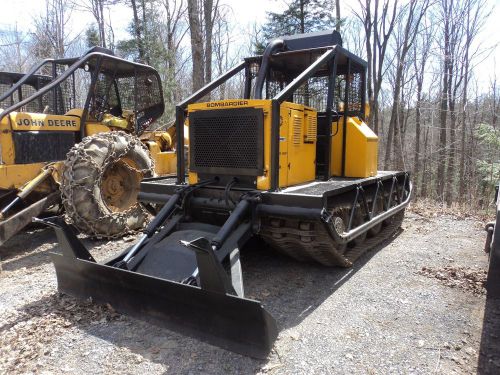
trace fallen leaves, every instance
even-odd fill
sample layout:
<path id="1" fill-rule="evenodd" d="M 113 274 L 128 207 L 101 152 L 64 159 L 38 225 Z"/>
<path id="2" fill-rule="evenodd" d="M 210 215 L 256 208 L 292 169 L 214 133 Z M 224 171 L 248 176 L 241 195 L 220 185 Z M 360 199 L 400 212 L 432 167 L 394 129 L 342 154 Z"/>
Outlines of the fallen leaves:
<path id="1" fill-rule="evenodd" d="M 435 218 L 444 215 L 449 215 L 459 220 L 463 220 L 467 218 L 474 218 L 482 221 L 491 220 L 491 213 L 489 209 L 479 209 L 476 207 L 469 205 L 465 205 L 461 206 L 456 203 L 449 207 L 445 205 L 439 204 L 435 201 L 430 199 L 423 199 L 421 198 L 416 201 L 412 201 L 409 207 L 409 211 L 417 214 L 424 218 Z"/>
<path id="2" fill-rule="evenodd" d="M 102 324 L 120 317 L 110 306 L 94 305 L 88 301 L 80 303 L 71 297 L 53 294 L 29 305 L 22 309 L 2 318 L 0 341 L 0 367 L 5 373 L 35 371 L 36 369 L 31 367 L 36 359 L 50 354 L 46 348 L 58 337 L 74 326 L 94 324 Z"/>
<path id="3" fill-rule="evenodd" d="M 422 267 L 418 274 L 437 279 L 445 285 L 454 288 L 459 288 L 477 295 L 482 295 L 486 293 L 485 284 L 486 286 L 487 271 L 483 269 L 478 269 L 466 267 L 454 266 L 447 266 L 439 268 Z"/>

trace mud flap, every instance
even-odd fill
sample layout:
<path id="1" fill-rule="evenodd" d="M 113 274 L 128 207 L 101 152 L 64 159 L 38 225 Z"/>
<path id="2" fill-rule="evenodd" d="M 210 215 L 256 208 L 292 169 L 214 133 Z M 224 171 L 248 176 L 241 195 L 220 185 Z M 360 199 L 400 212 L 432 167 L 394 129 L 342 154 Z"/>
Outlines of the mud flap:
<path id="1" fill-rule="evenodd" d="M 277 336 L 278 331 L 275 320 L 263 307 L 260 302 L 224 293 L 215 292 L 197 287 L 93 262 L 88 252 L 69 228 L 59 220 L 52 220 L 51 224 L 54 228 L 61 246 L 62 254 L 52 254 L 52 259 L 55 265 L 59 291 L 78 298 L 85 299 L 92 298 L 93 302 L 110 304 L 118 311 L 145 320 L 231 351 L 257 358 L 266 358 L 270 351 Z"/>

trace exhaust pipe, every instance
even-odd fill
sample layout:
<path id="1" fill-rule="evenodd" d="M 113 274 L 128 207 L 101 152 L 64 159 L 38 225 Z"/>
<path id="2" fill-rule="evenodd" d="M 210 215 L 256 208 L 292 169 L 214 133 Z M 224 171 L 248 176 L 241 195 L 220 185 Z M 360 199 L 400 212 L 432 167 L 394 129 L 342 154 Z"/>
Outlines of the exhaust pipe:
<path id="1" fill-rule="evenodd" d="M 262 99 L 262 93 L 264 82 L 266 78 L 269 67 L 269 60 L 271 55 L 275 53 L 284 49 L 285 47 L 285 43 L 283 39 L 273 39 L 267 46 L 262 57 L 262 61 L 259 70 L 255 85 L 254 99 Z"/>

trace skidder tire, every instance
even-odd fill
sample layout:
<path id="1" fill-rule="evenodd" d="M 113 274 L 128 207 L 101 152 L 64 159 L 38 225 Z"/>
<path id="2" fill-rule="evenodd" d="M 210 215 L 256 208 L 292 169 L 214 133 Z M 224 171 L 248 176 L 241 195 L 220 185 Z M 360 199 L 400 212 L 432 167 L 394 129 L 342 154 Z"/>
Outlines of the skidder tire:
<path id="1" fill-rule="evenodd" d="M 113 238 L 122 236 L 127 233 L 139 230 L 148 222 L 148 213 L 137 200 L 141 179 L 154 176 L 154 164 L 147 149 L 138 138 L 121 131 L 107 133 L 101 133 L 85 138 L 70 150 L 64 163 L 60 187 L 67 220 L 85 234 L 95 237 Z"/>

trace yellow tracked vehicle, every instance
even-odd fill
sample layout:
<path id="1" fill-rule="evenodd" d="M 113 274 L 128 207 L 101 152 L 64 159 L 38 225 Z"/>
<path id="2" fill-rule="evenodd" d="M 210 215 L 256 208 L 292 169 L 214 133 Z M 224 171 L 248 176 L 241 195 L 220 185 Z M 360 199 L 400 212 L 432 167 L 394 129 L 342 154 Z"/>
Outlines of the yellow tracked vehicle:
<path id="1" fill-rule="evenodd" d="M 161 132 L 148 131 L 148 127 L 164 113 L 164 103 L 160 77 L 154 68 L 115 57 L 109 50 L 95 47 L 82 57 L 44 60 L 26 74 L 0 73 L 0 180 L 0 245 L 46 209 L 62 202 L 69 220 L 80 230 L 93 236 L 116 237 L 132 230 L 141 229 L 147 220 L 147 212 L 136 200 L 141 178 L 175 173 L 175 154 L 172 143 L 173 129 Z"/>
<path id="2" fill-rule="evenodd" d="M 350 267 L 364 252 L 392 236 L 399 227 L 411 195 L 411 185 L 408 172 L 377 171 L 377 137 L 364 122 L 365 105 L 366 62 L 344 49 L 339 34 L 333 31 L 277 38 L 270 43 L 262 56 L 250 57 L 179 104 L 176 111 L 177 150 L 184 150 L 184 124 L 189 121 L 189 169 L 183 153 L 178 153 L 176 177 L 145 180 L 141 183 L 140 200 L 165 204 L 136 243 L 108 262 L 98 263 L 59 217 L 43 221 L 55 229 L 63 252 L 53 256 L 60 291 L 77 297 L 110 304 L 120 311 L 157 323 L 239 353 L 262 358 L 267 356 L 278 333 L 276 322 L 258 301 L 245 298 L 240 257 L 240 251 L 251 237 L 258 236 L 277 250 L 301 261 L 315 262 L 325 266 Z M 215 98 L 223 95 L 225 100 L 198 102 L 208 96 Z M 231 92 L 239 96 L 228 97 Z"/>

